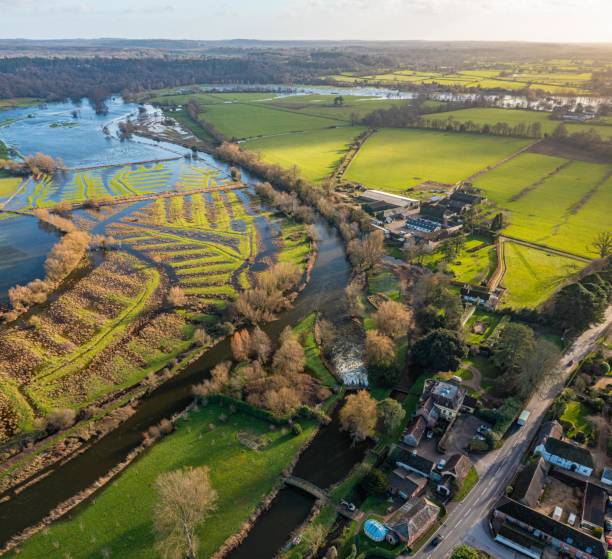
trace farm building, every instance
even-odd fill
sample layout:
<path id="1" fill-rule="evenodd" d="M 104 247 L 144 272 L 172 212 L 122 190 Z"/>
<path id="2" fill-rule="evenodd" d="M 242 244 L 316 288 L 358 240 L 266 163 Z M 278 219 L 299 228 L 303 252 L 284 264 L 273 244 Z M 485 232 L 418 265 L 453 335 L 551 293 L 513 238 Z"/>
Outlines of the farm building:
<path id="1" fill-rule="evenodd" d="M 420 204 L 418 200 L 377 190 L 366 190 L 358 196 L 358 200 L 366 211 L 380 219 L 393 219 L 404 218 L 414 214 L 418 213 Z"/>
<path id="2" fill-rule="evenodd" d="M 603 529 L 608 498 L 607 492 L 602 488 L 592 483 L 587 482 L 585 492 L 584 490 L 581 524 L 582 528 L 595 529 Z"/>

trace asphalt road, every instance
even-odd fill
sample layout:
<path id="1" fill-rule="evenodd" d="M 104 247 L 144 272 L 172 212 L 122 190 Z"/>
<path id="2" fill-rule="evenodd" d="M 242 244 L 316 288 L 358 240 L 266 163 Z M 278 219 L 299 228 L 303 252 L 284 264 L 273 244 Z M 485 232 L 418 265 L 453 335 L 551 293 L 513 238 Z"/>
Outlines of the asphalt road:
<path id="1" fill-rule="evenodd" d="M 539 388 L 526 407 L 531 413 L 527 425 L 517 429 L 506 440 L 502 448 L 487 455 L 477 463 L 480 479 L 468 496 L 451 511 L 437 533 L 443 537 L 442 542 L 433 549 L 429 542 L 413 557 L 439 559 L 447 558 L 456 546 L 464 542 L 484 550 L 499 559 L 509 559 L 523 556 L 493 541 L 489 533 L 487 517 L 493 505 L 504 493 L 507 486 L 515 474 L 522 457 L 540 425 L 547 409 L 558 394 L 563 390 L 564 384 L 572 368 L 568 364 L 572 362 L 576 363 L 590 351 L 597 340 L 612 323 L 612 306 L 607 311 L 604 323 L 583 333 L 561 359 L 558 372 L 548 384 Z"/>

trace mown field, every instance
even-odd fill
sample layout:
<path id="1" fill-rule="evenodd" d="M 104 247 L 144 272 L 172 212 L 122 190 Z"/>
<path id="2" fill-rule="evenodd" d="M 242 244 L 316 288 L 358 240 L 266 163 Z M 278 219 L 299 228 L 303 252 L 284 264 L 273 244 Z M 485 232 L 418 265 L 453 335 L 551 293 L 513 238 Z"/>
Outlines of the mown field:
<path id="1" fill-rule="evenodd" d="M 543 134 L 551 134 L 563 121 L 550 119 L 550 113 L 545 112 L 514 109 L 486 108 L 471 108 L 456 111 L 442 112 L 430 114 L 422 117 L 426 120 L 445 120 L 450 118 L 459 122 L 466 122 L 470 121 L 476 124 L 482 125 L 486 124 L 493 125 L 497 123 L 508 123 L 511 127 L 521 124 L 529 125 L 537 122 L 541 124 Z M 586 132 L 592 128 L 603 138 L 612 137 L 612 126 L 600 125 L 596 122 L 581 123 L 564 122 L 569 133 Z"/>
<path id="2" fill-rule="evenodd" d="M 271 430 L 268 422 L 239 412 L 233 413 L 227 408 L 210 402 L 207 406 L 191 413 L 188 419 L 180 422 L 177 431 L 153 447 L 114 482 L 95 497 L 94 501 L 81 507 L 70 519 L 57 522 L 24 543 L 19 553 L 10 555 L 35 559 L 48 556 L 79 558 L 106 557 L 131 559 L 160 557 L 154 549 L 153 510 L 156 500 L 154 484 L 159 474 L 188 466 L 208 466 L 213 486 L 218 494 L 217 508 L 203 524 L 199 530 L 200 547 L 198 556 L 209 557 L 231 534 L 235 533 L 266 494 L 270 492 L 283 469 L 287 467 L 300 447 L 304 445 L 315 429 L 313 422 L 302 423 L 303 432 L 296 436 L 290 430 L 278 428 Z M 252 443 L 260 446 L 258 450 L 251 448 Z"/>
<path id="3" fill-rule="evenodd" d="M 226 137 L 240 139 L 327 128 L 344 124 L 333 119 L 265 106 L 261 104 L 249 103 L 228 103 L 226 104 L 215 104 L 204 107 L 198 118 L 210 123 Z"/>
<path id="4" fill-rule="evenodd" d="M 340 128 L 320 130 L 288 135 L 271 137 L 248 141 L 243 145 L 247 149 L 260 153 L 265 161 L 277 164 L 286 168 L 297 166 L 302 176 L 308 180 L 317 183 L 321 182 L 330 175 L 354 138 L 365 130 L 361 127 L 344 127 Z"/>
<path id="5" fill-rule="evenodd" d="M 8 177 L 2 178 L 0 175 L 0 207 L 15 193 L 21 184 L 23 179 L 19 177 Z"/>
<path id="6" fill-rule="evenodd" d="M 596 256 L 591 245 L 597 234 L 606 228 L 609 218 L 606 213 L 612 201 L 611 165 L 565 160 L 544 155 L 525 153 L 498 168 L 478 177 L 475 182 L 500 208 L 507 210 L 508 226 L 503 232 L 507 235 L 591 258 Z"/>
<path id="7" fill-rule="evenodd" d="M 502 160 L 530 142 L 514 138 L 477 136 L 468 134 L 448 133 L 425 130 L 397 129 L 383 129 L 372 135 L 361 149 L 345 175 L 346 179 L 371 187 L 380 188 L 394 192 L 400 192 L 427 180 L 450 183 L 465 179 L 480 170 Z"/>
<path id="8" fill-rule="evenodd" d="M 564 284 L 568 277 L 575 274 L 587 264 L 585 262 L 510 242 L 506 242 L 504 252 L 506 271 L 501 283 L 506 290 L 502 300 L 502 306 L 517 308 L 535 308 L 545 301 L 558 289 Z"/>

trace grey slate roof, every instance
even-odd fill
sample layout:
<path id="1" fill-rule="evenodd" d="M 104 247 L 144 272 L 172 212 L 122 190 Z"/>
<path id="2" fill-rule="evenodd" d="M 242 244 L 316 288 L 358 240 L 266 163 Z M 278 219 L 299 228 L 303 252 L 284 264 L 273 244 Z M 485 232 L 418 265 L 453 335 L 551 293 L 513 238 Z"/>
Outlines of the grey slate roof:
<path id="1" fill-rule="evenodd" d="M 607 492 L 597 485 L 587 482 L 584 494 L 583 501 L 582 519 L 593 525 L 599 526 L 603 528 L 604 524 L 607 503 L 608 497 Z"/>
<path id="2" fill-rule="evenodd" d="M 537 504 L 542 493 L 546 477 L 546 473 L 544 464 L 544 460 L 541 458 L 536 462 L 525 466 L 517 475 L 513 483 L 513 489 L 512 498 L 524 504 L 532 507 Z"/>
<path id="3" fill-rule="evenodd" d="M 582 465 L 587 467 L 594 468 L 594 464 L 592 456 L 589 450 L 581 446 L 552 437 L 548 437 L 544 444 L 545 448 L 549 453 Z"/>

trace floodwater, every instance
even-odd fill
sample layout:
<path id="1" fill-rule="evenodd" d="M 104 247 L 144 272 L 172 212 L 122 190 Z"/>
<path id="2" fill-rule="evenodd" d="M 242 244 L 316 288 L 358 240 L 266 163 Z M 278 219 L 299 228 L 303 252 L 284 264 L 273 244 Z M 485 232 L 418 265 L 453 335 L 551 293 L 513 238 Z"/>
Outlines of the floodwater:
<path id="1" fill-rule="evenodd" d="M 125 103 L 119 96 L 108 101 L 108 115 L 97 115 L 86 100 L 76 105 L 70 102 L 48 104 L 37 107 L 16 108 L 0 112 L 0 140 L 24 156 L 40 152 L 56 157 L 60 157 L 68 167 L 84 167 L 116 164 L 165 158 L 177 155 L 162 147 L 151 144 L 121 141 L 116 137 L 104 135 L 103 130 L 106 125 L 112 130 L 115 123 L 129 115 L 137 115 L 137 104 Z M 78 119 L 72 116 L 72 111 L 77 111 Z"/>
<path id="2" fill-rule="evenodd" d="M 207 377 L 211 368 L 231 356 L 229 341 L 225 340 L 213 347 L 192 365 L 158 388 L 142 401 L 134 415 L 86 451 L 57 469 L 49 469 L 45 478 L 30 486 L 26 481 L 6 494 L 11 499 L 0 503 L 0 547 L 12 536 L 44 518 L 51 509 L 91 484 L 125 458 L 142 440 L 142 433 L 150 426 L 185 408 L 192 399 L 191 387 Z M 293 325 L 313 311 L 321 312 L 325 318 L 334 321 L 339 317 L 343 291 L 349 280 L 351 271 L 340 236 L 326 222 L 320 220 L 315 223 L 319 238 L 318 255 L 308 284 L 292 306 L 275 321 L 265 325 L 264 329 L 274 341 L 285 326 Z M 365 447 L 353 446 L 346 433 L 339 430 L 339 423 L 335 420 L 321 429 L 296 466 L 296 473 L 324 487 L 339 481 L 362 459 Z M 268 557 L 267 551 L 279 549 L 307 516 L 313 504 L 313 499 L 291 488 L 282 491 L 269 509 L 256 524 L 250 537 L 235 551 L 236 557 Z M 109 140 L 103 139 L 102 152 L 98 158 L 89 147 L 80 150 L 65 138 L 59 154 L 71 163 L 81 165 L 86 161 L 96 164 L 103 160 L 117 162 L 116 156 L 125 157 L 122 162 L 149 157 L 143 153 L 142 146 L 151 146 L 147 141 L 127 141 L 105 151 L 104 147 Z M 6 130 L 12 129 L 13 145 L 21 151 L 35 143 L 28 139 L 28 123 L 20 127 L 21 135 L 16 134 L 15 124 L 2 129 L 6 139 Z M 39 109 L 31 108 L 25 111 L 35 114 L 40 111 L 47 115 L 70 112 L 70 105 L 61 104 Z M 93 145 L 99 140 L 103 119 L 87 126 Z M 208 165 L 227 174 L 227 166 L 203 154 L 199 164 Z M 42 125 L 40 133 L 61 130 L 74 133 L 80 128 L 53 128 L 48 130 Z M 260 227 L 260 233 L 266 238 L 274 233 L 273 227 Z M 113 115 L 126 113 L 115 102 L 111 106 Z M 53 142 L 47 138 L 45 146 L 36 145 L 35 150 L 45 151 Z M 248 174 L 243 171 L 243 180 L 252 181 Z M 75 143 L 84 142 L 81 136 Z M 264 247 L 270 243 L 265 238 Z"/>
<path id="3" fill-rule="evenodd" d="M 14 215 L 0 220 L 0 305 L 8 301 L 8 289 L 18 284 L 23 285 L 34 279 L 44 278 L 44 262 L 49 251 L 59 238 L 59 234 L 53 229 L 43 225 L 36 218 L 29 216 Z"/>

